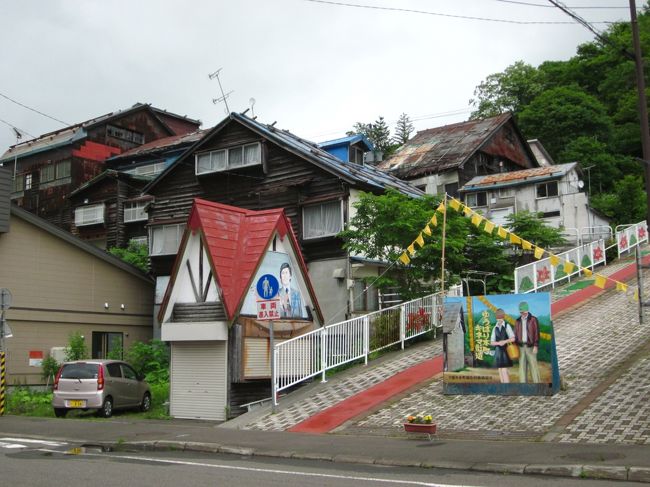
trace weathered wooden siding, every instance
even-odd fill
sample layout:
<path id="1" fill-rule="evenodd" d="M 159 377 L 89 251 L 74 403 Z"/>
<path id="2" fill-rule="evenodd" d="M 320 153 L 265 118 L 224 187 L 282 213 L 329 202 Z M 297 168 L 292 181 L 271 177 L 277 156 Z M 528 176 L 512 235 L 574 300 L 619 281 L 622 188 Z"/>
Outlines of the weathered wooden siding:
<path id="1" fill-rule="evenodd" d="M 249 209 L 260 210 L 275 208 L 284 208 L 302 245 L 306 260 L 345 255 L 338 240 L 332 239 L 309 242 L 302 241 L 302 208 L 305 203 L 338 198 L 346 198 L 348 189 L 340 179 L 269 142 L 233 121 L 204 146 L 202 150 L 216 150 L 253 142 L 261 142 L 266 156 L 266 175 L 260 166 L 199 176 L 195 176 L 194 157 L 187 159 L 173 169 L 152 191 L 155 201 L 149 214 L 151 224 L 186 220 L 195 197 Z M 169 274 L 174 259 L 154 257 L 152 269 L 156 275 Z"/>
<path id="2" fill-rule="evenodd" d="M 8 232 L 9 228 L 10 208 L 10 194 L 12 181 L 11 180 L 11 171 L 6 168 L 0 168 L 0 233 Z"/>

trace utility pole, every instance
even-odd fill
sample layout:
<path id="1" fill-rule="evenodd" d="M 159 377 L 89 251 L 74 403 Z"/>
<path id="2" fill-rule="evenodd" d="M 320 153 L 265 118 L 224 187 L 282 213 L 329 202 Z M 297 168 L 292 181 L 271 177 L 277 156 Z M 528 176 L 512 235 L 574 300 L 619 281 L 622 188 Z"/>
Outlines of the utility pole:
<path id="1" fill-rule="evenodd" d="M 648 112 L 645 88 L 645 81 L 644 68 L 639 36 L 638 24 L 636 10 L 635 0 L 629 0 L 631 20 L 631 27 L 634 50 L 634 56 L 635 62 L 639 112 L 641 132 L 642 152 L 644 163 L 644 169 L 647 207 L 646 216 L 646 221 L 650 222 L 650 127 L 648 119 Z M 643 298 L 639 296 L 640 301 Z"/>

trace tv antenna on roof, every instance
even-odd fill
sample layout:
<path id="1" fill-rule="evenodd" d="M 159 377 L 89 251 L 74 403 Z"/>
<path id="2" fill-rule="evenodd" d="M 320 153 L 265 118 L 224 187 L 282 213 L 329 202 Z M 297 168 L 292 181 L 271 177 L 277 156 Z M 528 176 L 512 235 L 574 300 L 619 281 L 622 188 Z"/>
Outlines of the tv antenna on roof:
<path id="1" fill-rule="evenodd" d="M 249 101 L 252 117 L 254 120 L 255 118 L 254 107 L 256 102 L 255 98 L 250 97 Z"/>
<path id="2" fill-rule="evenodd" d="M 209 79 L 211 80 L 216 78 L 221 92 L 221 97 L 212 99 L 212 103 L 216 105 L 217 103 L 224 102 L 228 115 L 230 112 L 227 101 L 227 98 L 235 91 L 233 90 L 229 91 L 228 93 L 224 93 L 222 85 L 220 81 L 219 75 L 222 68 L 219 69 L 212 73 L 208 75 Z"/>

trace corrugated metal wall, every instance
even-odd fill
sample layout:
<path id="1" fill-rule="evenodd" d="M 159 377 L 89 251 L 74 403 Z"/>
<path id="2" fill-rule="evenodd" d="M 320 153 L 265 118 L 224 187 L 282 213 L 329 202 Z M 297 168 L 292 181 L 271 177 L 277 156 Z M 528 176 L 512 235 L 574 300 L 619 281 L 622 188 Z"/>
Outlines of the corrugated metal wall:
<path id="1" fill-rule="evenodd" d="M 219 420 L 226 420 L 227 392 L 227 341 L 207 341 L 205 342 L 173 342 L 171 348 L 170 413 L 172 417 L 192 419 Z"/>

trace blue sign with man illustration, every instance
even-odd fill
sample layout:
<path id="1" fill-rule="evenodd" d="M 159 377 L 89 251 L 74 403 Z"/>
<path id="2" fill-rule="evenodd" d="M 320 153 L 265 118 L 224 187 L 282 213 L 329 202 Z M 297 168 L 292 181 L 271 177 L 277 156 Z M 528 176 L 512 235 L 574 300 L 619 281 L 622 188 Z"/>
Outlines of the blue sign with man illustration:
<path id="1" fill-rule="evenodd" d="M 270 274 L 265 274 L 259 278 L 257 282 L 256 288 L 258 296 L 262 299 L 272 299 L 278 294 L 279 288 L 279 283 L 276 277 Z"/>

